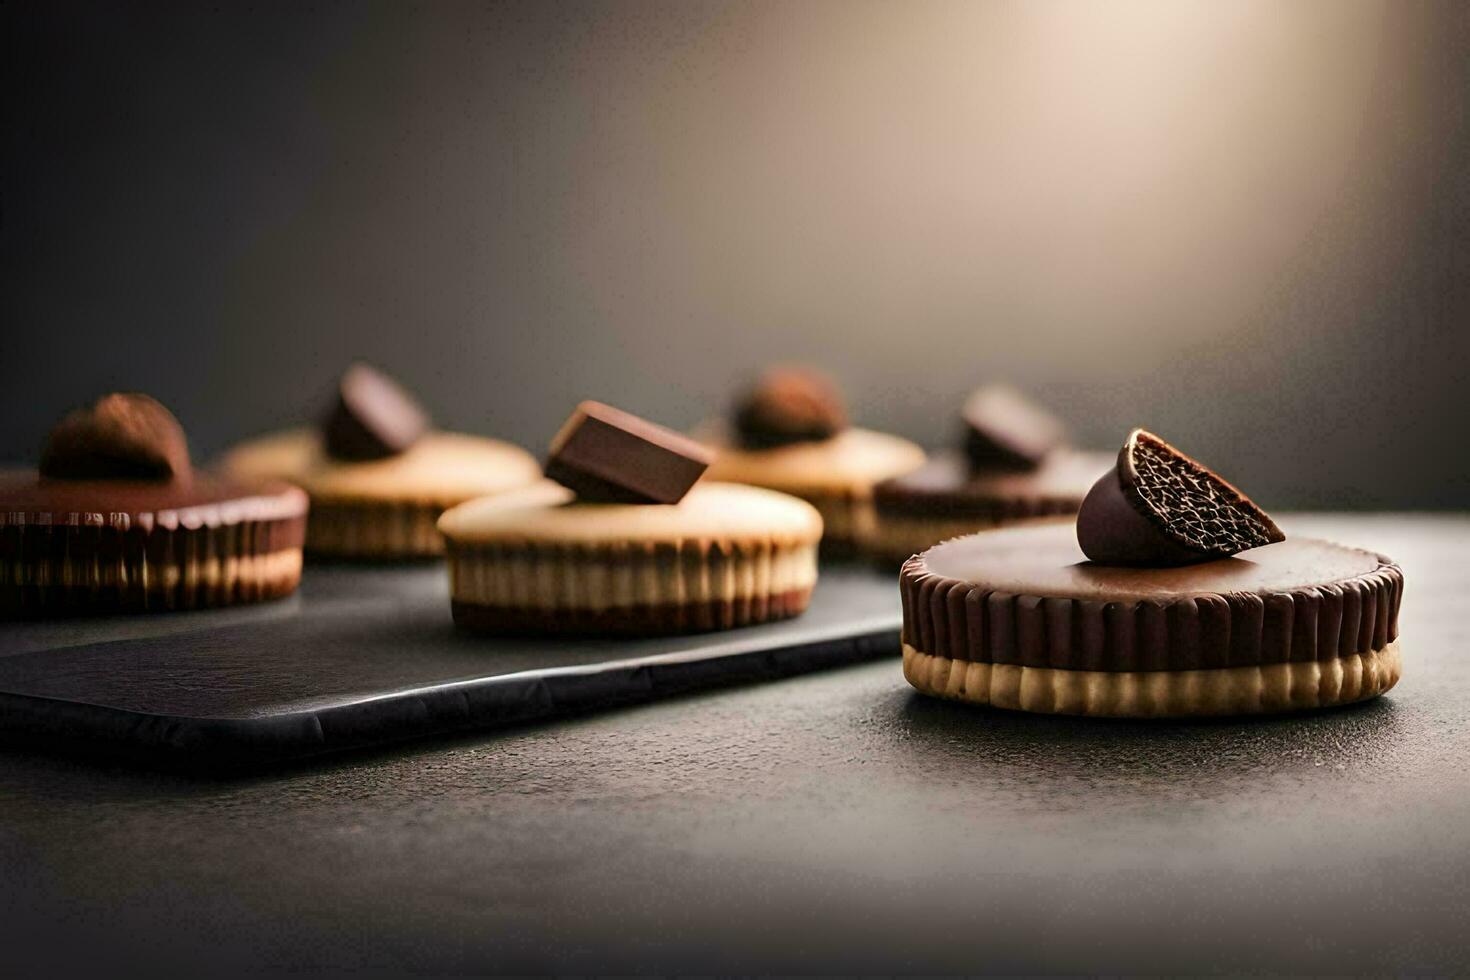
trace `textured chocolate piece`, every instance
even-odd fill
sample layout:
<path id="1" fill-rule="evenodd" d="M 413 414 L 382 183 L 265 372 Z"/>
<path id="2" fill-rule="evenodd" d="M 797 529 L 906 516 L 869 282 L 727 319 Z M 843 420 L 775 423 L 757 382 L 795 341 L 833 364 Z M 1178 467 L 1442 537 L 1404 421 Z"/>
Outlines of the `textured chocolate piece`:
<path id="1" fill-rule="evenodd" d="M 1134 429 L 1120 452 L 1115 469 L 1099 479 L 1085 498 L 1077 518 L 1077 539 L 1085 554 L 1094 561 L 1110 564 L 1178 565 L 1224 557 L 1285 539 L 1283 533 L 1262 509 L 1224 479 L 1146 430 Z"/>
<path id="2" fill-rule="evenodd" d="M 712 452 L 697 441 L 597 401 L 583 401 L 552 440 L 544 475 L 576 493 L 579 499 L 590 502 L 665 504 L 677 504 L 711 464 Z"/>
<path id="3" fill-rule="evenodd" d="M 962 418 L 965 425 L 965 451 L 973 467 L 1027 469 L 1036 467 L 1065 440 L 1066 430 L 1059 420 L 1014 389 L 1007 386 L 993 385 L 980 388 L 970 395 L 962 409 Z"/>
<path id="4" fill-rule="evenodd" d="M 826 376 L 807 369 L 785 367 L 768 370 L 737 403 L 733 419 L 736 436 L 745 448 L 759 449 L 829 438 L 848 426 L 848 417 L 839 388 Z"/>
<path id="5" fill-rule="evenodd" d="M 1192 566 L 1154 569 L 1091 565 L 1082 561 L 1067 527 L 1051 526 L 992 532 L 945 543 L 907 561 L 900 576 L 905 642 L 921 651 L 958 660 L 1077 670 L 1116 671 L 1189 670 L 1329 659 L 1383 648 L 1397 637 L 1403 578 L 1398 566 L 1383 556 L 1309 539 L 1294 539 L 1253 553 L 1250 559 L 1229 558 Z"/>
<path id="6" fill-rule="evenodd" d="M 115 393 L 103 396 L 89 406 L 70 411 L 50 432 L 41 453 L 40 474 L 48 478 L 89 480 L 104 479 L 163 480 L 189 477 L 191 466 L 185 435 L 176 418 L 159 402 L 145 394 Z"/>
<path id="7" fill-rule="evenodd" d="M 401 453 L 411 447 L 429 428 L 429 415 L 402 386 L 381 372 L 367 365 L 359 363 L 348 368 L 339 381 L 335 401 L 322 427 L 324 446 L 328 454 L 335 458 L 350 461 L 381 459 Z"/>

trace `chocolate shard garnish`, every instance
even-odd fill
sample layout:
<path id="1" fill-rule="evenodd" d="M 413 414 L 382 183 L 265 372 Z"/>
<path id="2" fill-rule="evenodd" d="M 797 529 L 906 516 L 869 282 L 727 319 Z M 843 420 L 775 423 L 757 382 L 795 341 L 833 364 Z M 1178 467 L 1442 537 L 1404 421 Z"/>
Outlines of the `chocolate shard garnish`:
<path id="1" fill-rule="evenodd" d="M 1031 469 L 1039 465 L 1051 452 L 1066 440 L 1066 428 L 1059 420 L 1014 389 L 1004 385 L 989 385 L 976 390 L 965 402 L 961 413 L 965 428 L 965 450 L 972 467 L 979 469 Z"/>
<path id="2" fill-rule="evenodd" d="M 357 363 L 348 368 L 339 381 L 334 404 L 322 426 L 324 446 L 329 456 L 348 461 L 362 461 L 385 458 L 402 453 L 413 445 L 429 429 L 429 416 L 416 400 L 399 384 L 381 372 L 365 364 Z"/>
<path id="3" fill-rule="evenodd" d="M 128 479 L 153 480 L 187 479 L 192 472 L 186 437 L 179 422 L 165 406 L 145 394 L 115 393 L 103 396 L 89 406 L 71 411 L 51 430 L 42 450 L 39 468 L 42 477 L 61 479 Z"/>
<path id="4" fill-rule="evenodd" d="M 1089 559 L 1104 564 L 1159 566 L 1180 565 L 1226 557 L 1284 539 L 1285 535 L 1262 509 L 1224 479 L 1148 431 L 1134 429 L 1121 450 L 1116 467 L 1097 481 L 1085 498 L 1077 518 L 1077 541 Z"/>
<path id="5" fill-rule="evenodd" d="M 547 477 L 573 490 L 582 501 L 612 503 L 673 504 L 680 501 L 713 461 L 712 452 L 697 441 L 597 401 L 582 402 L 553 438 L 544 470 Z"/>
<path id="6" fill-rule="evenodd" d="M 835 383 L 822 374 L 802 368 L 781 367 L 768 370 L 736 404 L 733 420 L 736 434 L 744 447 L 756 449 L 827 439 L 848 426 L 848 418 L 841 394 Z"/>

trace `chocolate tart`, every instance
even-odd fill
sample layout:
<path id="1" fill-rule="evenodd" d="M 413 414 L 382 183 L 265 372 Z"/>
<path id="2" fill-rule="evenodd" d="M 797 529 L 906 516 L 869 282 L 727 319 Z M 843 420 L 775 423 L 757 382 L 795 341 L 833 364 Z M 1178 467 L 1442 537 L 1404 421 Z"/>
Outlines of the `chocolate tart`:
<path id="1" fill-rule="evenodd" d="M 443 554 L 443 543 L 434 525 L 445 509 L 471 499 L 532 484 L 542 474 L 535 458 L 520 447 L 494 439 L 432 429 L 427 416 L 395 383 L 366 365 L 354 365 L 341 377 L 333 407 L 319 427 L 293 429 L 247 440 L 227 452 L 220 462 L 223 471 L 242 478 L 282 480 L 302 487 L 311 498 L 312 515 L 305 546 L 312 555 L 369 560 L 431 557 Z"/>
<path id="2" fill-rule="evenodd" d="M 814 508 L 796 498 L 755 487 L 702 482 L 675 504 L 630 504 L 579 501 L 569 489 L 550 482 L 466 504 L 446 512 L 438 524 L 447 543 L 453 618 L 463 628 L 502 633 L 653 635 L 725 629 L 795 616 L 805 610 L 817 578 L 817 550 L 822 524 Z"/>
<path id="3" fill-rule="evenodd" d="M 964 453 L 955 450 L 934 455 L 923 467 L 876 485 L 873 495 L 877 523 L 866 548 L 876 560 L 894 567 L 916 553 L 942 541 L 990 528 L 1042 521 L 1066 520 L 1075 514 L 1094 482 L 1114 464 L 1114 454 L 1079 451 L 1063 447 L 1051 450 L 1035 468 L 976 467 Z"/>
<path id="4" fill-rule="evenodd" d="M 874 531 L 873 487 L 880 482 L 921 466 L 926 457 L 920 446 L 899 437 L 850 425 L 837 388 L 824 376 L 806 369 L 783 367 L 769 370 L 734 404 L 728 421 L 706 425 L 698 435 L 717 452 L 708 474 L 711 479 L 762 487 L 800 497 L 816 507 L 824 522 L 823 556 L 853 557 Z"/>
<path id="5" fill-rule="evenodd" d="M 959 413 L 961 439 L 955 448 L 934 456 L 925 466 L 882 482 L 874 490 L 875 528 L 865 544 L 870 557 L 892 567 L 940 541 L 984 529 L 1075 515 L 1090 487 L 1113 464 L 1113 456 L 1077 451 L 1067 446 L 1065 425 L 1047 410 L 1010 386 L 992 383 L 976 389 L 966 398 Z"/>
<path id="6" fill-rule="evenodd" d="M 1229 557 L 1170 567 L 1106 565 L 1085 560 L 1072 525 L 1058 524 L 995 530 L 943 543 L 905 562 L 901 572 L 904 676 L 926 694 L 1032 712 L 1127 717 L 1156 717 L 1249 714 L 1338 705 L 1374 697 L 1393 687 L 1401 672 L 1397 621 L 1404 582 L 1399 566 L 1382 555 L 1310 539 L 1287 539 Z"/>
<path id="7" fill-rule="evenodd" d="M 41 469 L 0 472 L 0 613 L 12 617 L 189 609 L 274 598 L 290 594 L 299 584 L 308 502 L 303 491 L 280 482 L 239 480 L 193 471 L 179 425 L 162 406 L 143 395 L 112 395 L 68 416 L 53 431 L 42 454 Z"/>
<path id="8" fill-rule="evenodd" d="M 780 493 L 734 484 L 698 483 L 709 464 L 709 450 L 685 436 L 598 402 L 583 402 L 553 439 L 545 471 L 550 479 L 534 487 L 468 503 L 448 511 L 438 522 L 448 548 L 453 617 L 464 628 L 495 632 L 595 634 L 658 634 L 724 629 L 798 615 L 805 610 L 817 576 L 817 550 L 822 532 L 822 519 L 809 504 Z"/>
<path id="9" fill-rule="evenodd" d="M 922 465 L 926 456 L 918 446 L 893 435 L 853 428 L 829 439 L 760 450 L 748 450 L 714 441 L 718 454 L 710 471 L 711 479 L 763 487 L 802 498 L 817 508 L 824 522 L 823 554 L 832 557 L 849 557 L 860 552 L 860 543 L 871 539 L 876 523 L 873 502 L 873 487 L 884 479 Z"/>

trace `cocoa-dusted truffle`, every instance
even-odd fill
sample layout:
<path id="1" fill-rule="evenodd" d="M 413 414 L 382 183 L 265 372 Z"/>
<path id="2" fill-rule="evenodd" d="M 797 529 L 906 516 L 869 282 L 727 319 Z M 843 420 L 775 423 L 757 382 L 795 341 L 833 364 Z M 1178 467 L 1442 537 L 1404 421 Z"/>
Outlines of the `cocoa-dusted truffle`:
<path id="1" fill-rule="evenodd" d="M 168 409 L 148 395 L 132 393 L 111 393 L 67 414 L 50 432 L 42 450 L 39 470 L 42 477 L 58 479 L 109 479 L 164 480 L 189 477 L 191 470 L 187 441 L 181 425 Z"/>
<path id="2" fill-rule="evenodd" d="M 626 412 L 595 401 L 582 402 L 552 440 L 544 475 L 575 492 L 584 501 L 615 503 L 672 504 L 679 502 L 713 461 L 711 451 L 694 440 Z"/>
<path id="3" fill-rule="evenodd" d="M 1137 428 L 1130 433 L 1114 469 L 1098 480 L 1082 503 L 1077 522 L 1077 541 L 1090 560 L 1107 564 L 1158 566 L 1181 565 L 1224 557 L 1285 539 L 1285 535 L 1262 509 L 1224 479 L 1151 433 Z"/>
<path id="4" fill-rule="evenodd" d="M 767 448 L 799 442 L 828 439 L 848 426 L 848 417 L 840 391 L 830 379 L 819 373 L 802 368 L 782 367 L 768 370 L 737 403 L 734 414 L 734 427 L 742 445 L 748 448 Z"/>
<path id="5" fill-rule="evenodd" d="M 1000 385 L 989 385 L 976 390 L 965 402 L 961 413 L 965 428 L 965 451 L 972 467 L 979 469 L 1034 469 L 1050 454 L 1065 441 L 1065 427 L 1058 419 L 1013 388 Z"/>
<path id="6" fill-rule="evenodd" d="M 357 363 L 348 368 L 339 381 L 336 399 L 323 425 L 324 447 L 329 455 L 340 460 L 357 461 L 387 458 L 406 451 L 429 429 L 429 415 L 403 387 L 383 373 L 365 364 Z"/>

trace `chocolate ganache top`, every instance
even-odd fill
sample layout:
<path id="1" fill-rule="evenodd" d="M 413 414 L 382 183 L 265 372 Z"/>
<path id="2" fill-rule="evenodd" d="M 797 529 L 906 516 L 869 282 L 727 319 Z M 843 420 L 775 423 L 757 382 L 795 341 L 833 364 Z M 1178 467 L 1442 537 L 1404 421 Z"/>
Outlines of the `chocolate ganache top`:
<path id="1" fill-rule="evenodd" d="M 304 517 L 308 506 L 305 493 L 284 483 L 238 481 L 196 472 L 191 478 L 164 482 L 140 480 L 70 480 L 39 478 L 35 470 L 0 470 L 0 513 L 25 516 L 29 523 L 37 523 L 40 515 L 49 515 L 47 523 L 103 523 L 115 515 L 141 516 L 174 513 L 187 523 L 194 509 L 224 507 L 240 513 L 238 519 L 259 520 Z"/>
<path id="2" fill-rule="evenodd" d="M 1272 594 L 1332 585 L 1373 573 L 1393 563 L 1373 553 L 1312 539 L 1290 539 L 1247 551 L 1233 557 L 1183 566 L 1147 567 L 1104 565 L 1088 561 L 1081 551 L 1072 528 L 1064 524 L 1031 526 L 997 530 L 944 542 L 915 559 L 929 573 L 1010 594 L 1103 601 L 1164 601 L 1196 595 L 1239 593 Z"/>

